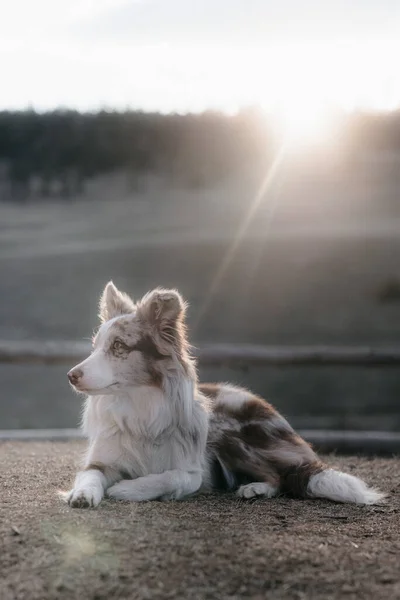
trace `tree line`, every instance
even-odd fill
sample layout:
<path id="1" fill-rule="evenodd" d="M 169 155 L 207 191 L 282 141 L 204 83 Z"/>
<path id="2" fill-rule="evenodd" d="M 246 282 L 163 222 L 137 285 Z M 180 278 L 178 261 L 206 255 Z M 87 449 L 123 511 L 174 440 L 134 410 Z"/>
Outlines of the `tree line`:
<path id="1" fill-rule="evenodd" d="M 34 182 L 41 182 L 40 195 L 46 195 L 46 187 L 58 180 L 65 195 L 75 194 L 81 190 L 84 181 L 88 178 L 122 169 L 135 173 L 158 171 L 177 177 L 187 177 L 195 185 L 218 179 L 244 163 L 249 163 L 267 154 L 272 147 L 260 126 L 259 118 L 255 111 L 245 111 L 234 117 L 210 112 L 199 115 L 167 115 L 132 112 L 123 113 L 102 111 L 92 114 L 58 110 L 42 114 L 33 111 L 17 112 L 0 112 L 0 162 L 3 167 L 3 174 L 11 184 L 11 195 L 19 196 L 30 190 Z"/>
<path id="2" fill-rule="evenodd" d="M 136 174 L 147 172 L 160 172 L 195 185 L 211 183 L 237 170 L 260 161 L 267 162 L 274 154 L 277 142 L 273 126 L 257 109 L 247 109 L 232 117 L 212 111 L 197 115 L 165 115 L 132 111 L 124 112 L 102 111 L 95 113 L 81 113 L 69 110 L 58 110 L 46 113 L 31 111 L 16 112 L 6 111 L 0 112 L 0 161 L 2 177 L 9 182 L 9 192 L 12 197 L 25 197 L 37 189 L 38 195 L 52 195 L 56 182 L 59 195 L 72 196 L 81 192 L 86 179 L 121 169 Z M 341 121 L 342 133 L 348 148 L 354 153 L 368 151 L 397 151 L 400 147 L 400 112 L 383 115 L 357 114 Z"/>

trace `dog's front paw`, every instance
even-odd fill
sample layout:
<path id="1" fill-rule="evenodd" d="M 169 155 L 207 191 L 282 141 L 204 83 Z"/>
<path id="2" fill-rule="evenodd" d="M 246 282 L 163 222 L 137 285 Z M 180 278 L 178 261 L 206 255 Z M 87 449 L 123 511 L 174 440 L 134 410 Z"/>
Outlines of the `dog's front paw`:
<path id="1" fill-rule="evenodd" d="M 63 496 L 66 502 L 73 508 L 84 508 L 97 507 L 101 501 L 103 496 L 103 490 L 93 487 L 89 488 L 75 488 L 68 492 Z"/>

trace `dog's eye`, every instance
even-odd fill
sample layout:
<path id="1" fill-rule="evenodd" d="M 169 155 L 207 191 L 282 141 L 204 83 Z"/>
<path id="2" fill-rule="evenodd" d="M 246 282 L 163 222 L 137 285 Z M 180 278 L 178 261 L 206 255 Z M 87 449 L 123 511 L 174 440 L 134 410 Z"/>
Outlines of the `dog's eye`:
<path id="1" fill-rule="evenodd" d="M 119 340 L 115 340 L 112 346 L 113 351 L 114 351 L 118 353 L 123 352 L 128 350 L 128 348 L 124 343 Z"/>

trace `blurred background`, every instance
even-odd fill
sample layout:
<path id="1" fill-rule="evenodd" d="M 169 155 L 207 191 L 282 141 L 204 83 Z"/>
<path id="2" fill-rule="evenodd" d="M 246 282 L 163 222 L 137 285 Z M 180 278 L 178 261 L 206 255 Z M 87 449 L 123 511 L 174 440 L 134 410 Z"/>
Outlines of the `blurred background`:
<path id="1" fill-rule="evenodd" d="M 108 279 L 137 298 L 156 285 L 177 287 L 190 303 L 189 332 L 195 346 L 213 343 L 283 345 L 397 346 L 400 334 L 400 75 L 398 71 L 400 6 L 395 0 L 316 1 L 274 0 L 201 0 L 87 0 L 15 0 L 3 9 L 0 24 L 0 341 L 86 340 L 97 325 L 97 300 Z M 201 380 L 227 380 L 247 386 L 272 401 L 298 428 L 400 431 L 400 368 L 342 367 L 281 367 L 244 365 L 240 368 L 200 367 Z M 72 365 L 0 364 L 0 429 L 76 427 L 82 401 L 68 388 L 66 372 Z"/>

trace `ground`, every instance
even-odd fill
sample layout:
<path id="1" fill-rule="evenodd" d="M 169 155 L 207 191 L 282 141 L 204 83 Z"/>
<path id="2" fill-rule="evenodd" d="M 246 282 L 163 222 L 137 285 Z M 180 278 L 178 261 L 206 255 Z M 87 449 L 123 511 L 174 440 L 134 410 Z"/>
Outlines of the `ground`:
<path id="1" fill-rule="evenodd" d="M 83 442 L 45 443 L 3 442 L 0 446 L 0 596 L 2 600 L 99 599 L 189 599 L 193 600 L 254 598 L 285 599 L 391 599 L 400 598 L 400 573 L 398 569 L 400 492 L 400 459 L 328 456 L 325 460 L 363 478 L 390 493 L 385 505 L 367 507 L 283 498 L 243 501 L 232 495 L 201 495 L 182 502 L 150 502 L 140 504 L 104 501 L 97 510 L 71 509 L 59 500 L 56 490 L 69 488 L 83 449 Z"/>

